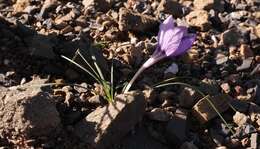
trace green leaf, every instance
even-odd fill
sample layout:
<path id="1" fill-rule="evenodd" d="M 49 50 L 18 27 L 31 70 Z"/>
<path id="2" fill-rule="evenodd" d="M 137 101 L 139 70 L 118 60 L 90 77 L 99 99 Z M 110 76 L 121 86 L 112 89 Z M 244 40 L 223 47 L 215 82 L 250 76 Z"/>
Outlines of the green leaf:
<path id="1" fill-rule="evenodd" d="M 100 80 L 92 73 L 82 66 L 76 62 L 67 57 L 62 55 L 61 57 L 67 60 L 81 69 L 86 72 L 93 78 L 98 82 L 101 83 L 101 80 Z"/>

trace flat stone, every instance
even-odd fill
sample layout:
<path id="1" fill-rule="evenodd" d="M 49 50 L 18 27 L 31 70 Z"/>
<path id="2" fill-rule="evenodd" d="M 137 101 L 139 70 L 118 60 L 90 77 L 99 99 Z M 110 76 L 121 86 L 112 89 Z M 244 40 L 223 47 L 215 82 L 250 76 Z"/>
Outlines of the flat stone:
<path id="1" fill-rule="evenodd" d="M 171 116 L 171 113 L 160 108 L 156 108 L 152 109 L 148 114 L 148 117 L 152 120 L 164 122 L 169 121 Z"/>
<path id="2" fill-rule="evenodd" d="M 179 145 L 181 145 L 187 138 L 186 134 L 187 134 L 188 121 L 187 120 L 188 112 L 186 110 L 182 109 L 177 109 L 174 115 L 170 121 L 168 123 L 166 127 L 167 139 L 172 142 L 171 143 Z"/>
<path id="3" fill-rule="evenodd" d="M 250 57 L 254 57 L 254 53 L 253 52 L 250 48 L 250 46 L 245 44 L 241 44 L 240 49 L 239 47 L 240 54 L 244 60 L 245 59 L 246 59 Z"/>
<path id="4" fill-rule="evenodd" d="M 30 4 L 30 0 L 17 0 L 15 4 L 14 5 L 14 12 L 17 13 L 23 12 L 27 6 L 28 7 Z"/>
<path id="5" fill-rule="evenodd" d="M 247 17 L 249 12 L 244 10 L 240 10 L 242 11 L 236 11 L 229 14 L 232 19 L 238 19 L 239 20 L 243 18 L 243 17 Z"/>
<path id="6" fill-rule="evenodd" d="M 194 0 L 193 3 L 193 4 L 196 10 L 197 9 L 201 9 L 208 10 L 213 9 L 221 12 L 224 11 L 224 1 L 220 0 Z"/>
<path id="7" fill-rule="evenodd" d="M 178 73 L 179 69 L 177 64 L 176 63 L 172 63 L 164 72 L 164 74 L 170 73 L 168 74 L 173 75 L 174 75 Z"/>
<path id="8" fill-rule="evenodd" d="M 183 8 L 184 8 L 178 1 L 170 0 L 161 0 L 158 6 L 156 11 L 157 11 L 156 13 L 158 14 L 162 12 L 170 14 L 174 16 L 175 17 L 182 17 L 184 15 L 183 12 Z"/>
<path id="9" fill-rule="evenodd" d="M 211 25 L 210 21 L 209 20 L 209 15 L 207 11 L 203 10 L 195 10 L 191 12 L 186 16 L 187 23 L 192 26 L 199 28 L 201 31 L 205 31 L 209 30 L 209 29 Z"/>
<path id="10" fill-rule="evenodd" d="M 118 23 L 120 32 L 121 31 L 126 31 L 143 32 L 148 31 L 158 26 L 159 23 L 156 18 L 150 16 L 137 13 L 135 13 L 127 9 L 122 7 L 119 11 L 119 21 Z"/>
<path id="11" fill-rule="evenodd" d="M 241 37 L 241 34 L 236 30 L 238 29 L 233 28 L 235 29 L 226 30 L 226 31 L 222 33 L 221 37 L 221 41 L 222 41 L 224 45 L 229 46 L 233 45 L 234 46 L 238 45 L 240 41 L 239 41 Z"/>
<path id="12" fill-rule="evenodd" d="M 75 128 L 74 133 L 82 142 L 87 144 L 94 148 L 104 149 L 116 143 L 130 131 L 142 118 L 145 111 L 145 100 L 143 94 L 139 92 L 128 92 L 130 93 L 118 95 L 115 99 L 115 101 L 102 108 L 98 108 L 92 112 L 84 119 L 77 123 L 74 128 Z"/>
<path id="13" fill-rule="evenodd" d="M 204 98 L 203 98 L 199 101 L 194 106 L 192 109 L 192 114 L 203 124 L 218 116 L 218 115 L 216 112 L 209 103 L 205 96 Z M 225 112 L 229 107 L 228 103 L 229 103 L 230 99 L 231 101 L 232 99 L 229 95 L 225 94 L 220 94 L 215 96 L 209 97 L 209 98 L 212 103 L 216 108 L 219 112 L 220 113 Z"/>
<path id="14" fill-rule="evenodd" d="M 104 12 L 108 10 L 112 5 L 115 1 L 113 0 L 83 0 L 82 3 L 84 5 L 85 9 L 89 9 L 94 8 L 96 10 L 98 10 Z"/>
<path id="15" fill-rule="evenodd" d="M 178 100 L 179 98 L 179 103 L 181 107 L 188 108 L 194 107 L 193 106 L 201 97 L 196 91 L 190 88 L 186 87 L 185 87 L 180 94 Z"/>
<path id="16" fill-rule="evenodd" d="M 219 58 L 216 60 L 216 64 L 219 65 L 223 64 L 227 62 L 229 58 L 226 56 L 225 57 Z"/>
<path id="17" fill-rule="evenodd" d="M 206 78 L 202 80 L 199 85 L 199 88 L 201 91 L 202 89 L 204 93 L 207 94 L 211 95 L 215 95 L 219 93 L 219 88 L 220 90 L 218 83 L 217 85 L 217 81 L 213 79 L 208 79 Z"/>
<path id="18" fill-rule="evenodd" d="M 87 83 L 84 82 L 78 85 L 75 85 L 74 88 L 78 93 L 87 93 L 85 92 L 89 91 L 89 87 Z"/>
<path id="19" fill-rule="evenodd" d="M 242 64 L 241 65 L 237 67 L 237 71 L 240 71 L 245 70 L 250 68 L 253 61 L 254 57 L 250 57 L 248 58 L 243 60 Z"/>
<path id="20" fill-rule="evenodd" d="M 95 105 L 103 105 L 105 103 L 105 99 L 103 99 L 103 97 L 99 95 L 95 95 L 91 97 L 88 99 L 88 101 L 89 103 Z"/>
<path id="21" fill-rule="evenodd" d="M 38 16 L 40 19 L 41 19 L 47 16 L 47 14 L 50 10 L 55 8 L 56 7 L 58 3 L 57 2 L 59 1 L 55 0 L 45 0 Z"/>

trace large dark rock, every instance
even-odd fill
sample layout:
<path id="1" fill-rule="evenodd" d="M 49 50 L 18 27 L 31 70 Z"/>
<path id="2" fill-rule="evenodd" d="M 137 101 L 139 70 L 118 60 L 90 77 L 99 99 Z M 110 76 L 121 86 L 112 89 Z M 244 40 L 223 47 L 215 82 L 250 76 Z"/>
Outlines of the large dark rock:
<path id="1" fill-rule="evenodd" d="M 79 139 L 93 148 L 104 149 L 118 142 L 124 136 L 142 119 L 145 109 L 145 100 L 143 94 L 139 92 L 128 92 L 130 93 L 118 95 L 113 103 L 111 103 L 104 107 L 98 108 L 92 112 L 84 119 L 75 125 L 75 134 Z"/>
<path id="2" fill-rule="evenodd" d="M 188 115 L 188 111 L 187 111 L 184 109 L 177 109 L 174 115 L 171 120 L 167 123 L 166 129 L 167 135 L 167 139 L 172 143 L 179 146 L 180 145 L 187 139 L 188 121 L 187 122 Z"/>

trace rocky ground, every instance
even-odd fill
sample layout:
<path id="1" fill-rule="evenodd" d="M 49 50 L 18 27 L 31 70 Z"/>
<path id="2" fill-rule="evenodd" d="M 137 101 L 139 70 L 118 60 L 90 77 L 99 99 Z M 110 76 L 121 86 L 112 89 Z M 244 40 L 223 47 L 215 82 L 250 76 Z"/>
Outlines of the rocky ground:
<path id="1" fill-rule="evenodd" d="M 245 148 L 256 149 L 260 147 L 260 75 L 260 2 L 256 0 L 175 0 L 79 0 L 0 0 L 0 129 L 0 148 L 40 148 L 81 149 L 85 148 L 138 149 L 168 149 L 179 148 L 183 149 L 234 148 Z M 144 61 L 148 59 L 155 49 L 159 24 L 170 15 L 174 17 L 178 25 L 188 27 L 190 33 L 195 33 L 197 37 L 195 42 L 187 54 L 173 59 L 169 59 L 155 65 L 144 72 L 133 87 L 135 91 L 122 95 L 120 87 L 116 90 L 118 95 L 113 103 L 109 104 L 103 97 L 102 87 L 94 81 L 84 72 L 64 60 L 60 56 L 74 57 L 77 62 L 84 65 L 83 61 L 74 53 L 78 48 L 89 61 L 94 54 L 101 69 L 108 78 L 110 67 L 113 63 L 115 84 L 122 85 L 131 78 Z M 155 84 L 170 77 L 182 77 L 176 81 L 185 82 L 195 87 L 208 96 L 203 96 L 191 88 L 178 85 L 154 89 L 150 88 Z M 208 98 L 227 122 L 227 125 L 209 103 Z M 56 83 L 56 85 L 46 85 L 51 83 Z"/>

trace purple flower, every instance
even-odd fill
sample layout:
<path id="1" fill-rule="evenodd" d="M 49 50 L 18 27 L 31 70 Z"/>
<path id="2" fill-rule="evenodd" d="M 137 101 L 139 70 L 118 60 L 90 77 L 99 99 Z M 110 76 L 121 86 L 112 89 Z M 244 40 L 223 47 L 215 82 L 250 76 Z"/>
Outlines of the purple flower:
<path id="1" fill-rule="evenodd" d="M 133 83 L 140 74 L 147 68 L 151 66 L 157 62 L 167 57 L 175 57 L 184 54 L 192 45 L 195 40 L 196 36 L 195 34 L 188 34 L 187 29 L 186 27 L 182 26 L 177 27 L 171 15 L 160 25 L 160 29 L 158 35 L 158 42 L 157 47 L 155 51 L 152 55 L 142 66 L 128 84 L 123 92 L 127 92 L 130 88 Z"/>

